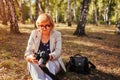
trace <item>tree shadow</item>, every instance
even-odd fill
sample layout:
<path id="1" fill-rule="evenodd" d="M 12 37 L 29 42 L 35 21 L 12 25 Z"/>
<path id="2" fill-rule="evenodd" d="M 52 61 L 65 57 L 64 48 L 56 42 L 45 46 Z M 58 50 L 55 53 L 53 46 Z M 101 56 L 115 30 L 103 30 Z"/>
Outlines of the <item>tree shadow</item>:
<path id="1" fill-rule="evenodd" d="M 58 76 L 60 79 L 61 80 L 119 80 L 120 78 L 120 76 L 118 75 L 111 74 L 107 73 L 97 70 L 92 70 L 90 74 L 86 75 L 82 74 L 78 74 L 73 72 L 69 72 L 63 73 L 63 72 L 58 74 Z"/>

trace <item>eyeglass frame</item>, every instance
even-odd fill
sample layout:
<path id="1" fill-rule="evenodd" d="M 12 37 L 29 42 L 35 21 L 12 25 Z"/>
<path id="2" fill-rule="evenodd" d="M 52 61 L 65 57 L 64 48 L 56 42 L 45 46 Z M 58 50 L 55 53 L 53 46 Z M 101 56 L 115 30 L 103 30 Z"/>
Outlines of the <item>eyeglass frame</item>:
<path id="1" fill-rule="evenodd" d="M 38 27 L 42 28 L 40 29 L 46 28 L 44 29 L 48 29 L 52 26 L 49 24 L 45 24 L 47 25 L 38 25 Z"/>

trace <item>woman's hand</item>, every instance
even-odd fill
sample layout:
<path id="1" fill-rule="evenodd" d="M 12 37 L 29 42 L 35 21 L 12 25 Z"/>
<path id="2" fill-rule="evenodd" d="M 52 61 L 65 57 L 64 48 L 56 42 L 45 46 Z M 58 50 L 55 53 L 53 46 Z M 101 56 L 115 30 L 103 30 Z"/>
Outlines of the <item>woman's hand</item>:
<path id="1" fill-rule="evenodd" d="M 49 60 L 52 60 L 53 58 L 53 56 L 49 54 Z"/>
<path id="2" fill-rule="evenodd" d="M 34 58 L 34 54 L 33 54 L 26 56 L 26 61 L 37 64 L 38 62 L 38 60 L 36 60 L 35 56 Z"/>

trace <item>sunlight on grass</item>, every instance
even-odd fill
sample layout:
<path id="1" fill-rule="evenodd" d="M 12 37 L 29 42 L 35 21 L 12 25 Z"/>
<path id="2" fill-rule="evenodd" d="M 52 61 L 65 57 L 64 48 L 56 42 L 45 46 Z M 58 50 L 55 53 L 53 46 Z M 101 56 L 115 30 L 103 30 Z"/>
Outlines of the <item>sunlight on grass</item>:
<path id="1" fill-rule="evenodd" d="M 35 29 L 35 28 L 34 24 L 19 24 L 20 26 L 20 31 L 23 33 L 30 33 L 31 31 L 31 30 Z"/>
<path id="2" fill-rule="evenodd" d="M 82 45 L 89 46 L 97 46 L 95 44 L 90 42 L 79 41 L 78 41 L 73 40 L 68 42 L 71 42 Z"/>
<path id="3" fill-rule="evenodd" d="M 0 50 L 0 59 L 10 59 L 11 57 L 11 56 L 10 52 L 8 52 L 5 50 Z"/>

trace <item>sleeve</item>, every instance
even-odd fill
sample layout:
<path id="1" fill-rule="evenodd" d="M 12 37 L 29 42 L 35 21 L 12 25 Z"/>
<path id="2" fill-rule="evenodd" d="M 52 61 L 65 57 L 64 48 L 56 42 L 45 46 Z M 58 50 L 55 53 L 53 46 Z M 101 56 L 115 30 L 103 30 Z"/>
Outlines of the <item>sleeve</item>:
<path id="1" fill-rule="evenodd" d="M 35 49 L 34 42 L 34 34 L 35 36 L 34 32 L 36 31 L 33 30 L 30 35 L 26 49 L 24 56 L 25 57 L 29 55 L 34 53 L 34 47 Z"/>
<path id="2" fill-rule="evenodd" d="M 54 51 L 49 55 L 52 55 L 53 59 L 54 61 L 54 59 L 58 59 L 61 55 L 61 50 L 62 44 L 61 33 L 59 31 L 55 36 L 55 47 Z"/>

